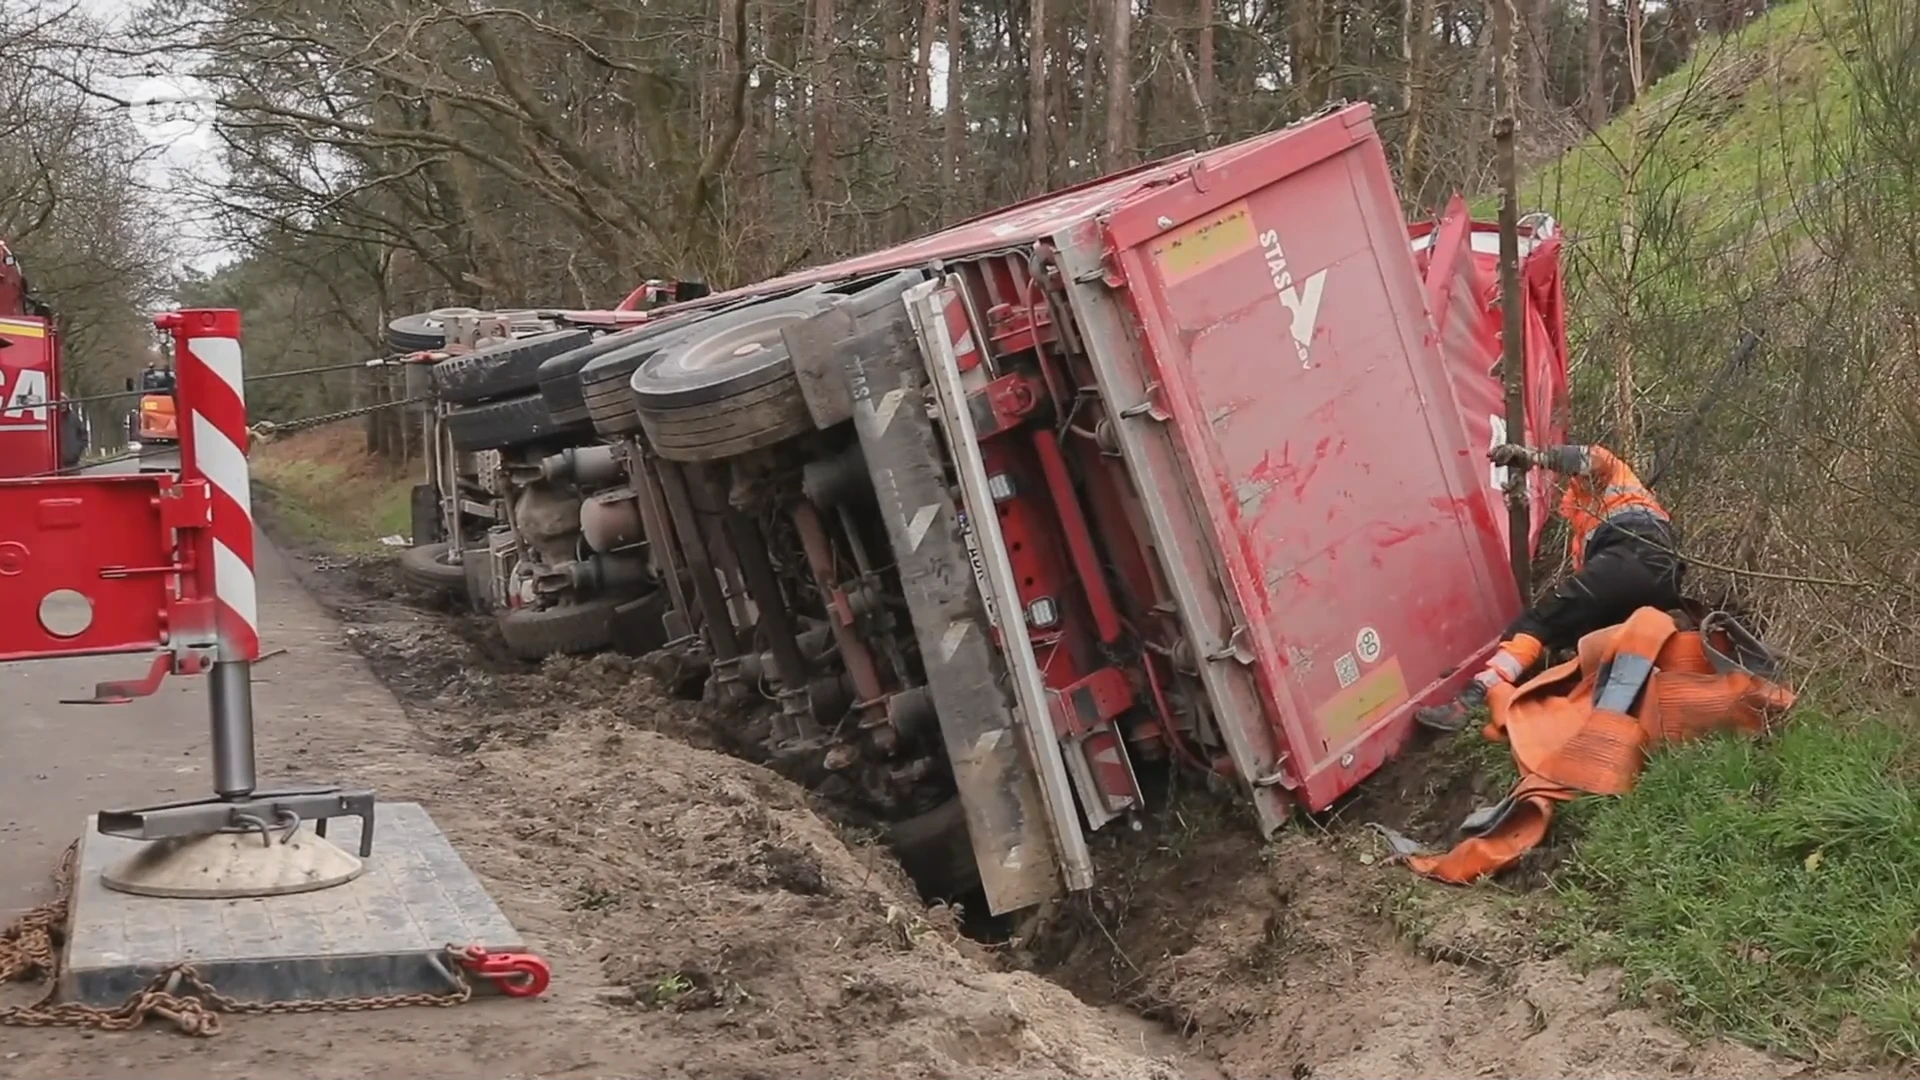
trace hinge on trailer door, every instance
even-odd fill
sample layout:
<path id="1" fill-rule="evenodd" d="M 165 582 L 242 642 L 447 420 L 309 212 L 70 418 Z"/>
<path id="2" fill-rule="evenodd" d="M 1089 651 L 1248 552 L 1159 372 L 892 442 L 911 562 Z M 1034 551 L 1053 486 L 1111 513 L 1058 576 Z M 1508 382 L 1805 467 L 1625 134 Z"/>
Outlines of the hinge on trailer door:
<path id="1" fill-rule="evenodd" d="M 1100 264 L 1085 270 L 1074 276 L 1074 282 L 1081 284 L 1101 284 L 1110 289 L 1118 289 L 1124 284 L 1125 278 L 1120 269 L 1117 252 L 1109 247 L 1103 254 Z"/>
<path id="2" fill-rule="evenodd" d="M 1119 414 L 1122 418 L 1131 419 L 1143 416 L 1156 422 L 1165 423 L 1171 416 L 1160 404 L 1161 385 L 1156 381 L 1145 386 L 1143 401 L 1121 409 Z"/>
<path id="3" fill-rule="evenodd" d="M 1205 655 L 1210 662 L 1234 661 L 1244 666 L 1251 666 L 1254 662 L 1254 656 L 1245 643 L 1247 629 L 1244 625 L 1236 624 L 1232 628 L 1225 644 L 1219 649 Z"/>

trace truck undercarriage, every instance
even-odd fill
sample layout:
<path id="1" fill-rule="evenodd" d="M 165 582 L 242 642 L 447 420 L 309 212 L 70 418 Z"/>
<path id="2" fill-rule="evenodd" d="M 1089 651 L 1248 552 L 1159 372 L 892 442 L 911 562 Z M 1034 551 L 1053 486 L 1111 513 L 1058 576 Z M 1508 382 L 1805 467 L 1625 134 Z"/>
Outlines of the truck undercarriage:
<path id="1" fill-rule="evenodd" d="M 1157 164 L 1009 209 L 908 245 L 729 293 L 613 312 L 435 313 L 394 325 L 396 344 L 429 350 L 436 419 L 408 576 L 499 608 L 507 645 L 526 658 L 609 647 L 663 655 L 712 701 L 763 719 L 753 736 L 781 770 L 894 826 L 908 865 L 950 866 L 937 852 L 964 845 L 992 912 L 1012 912 L 1094 882 L 1086 836 L 1143 810 L 1149 770 L 1185 768 L 1235 784 L 1267 833 L 1297 808 L 1322 811 L 1400 750 L 1413 707 L 1454 690 L 1515 610 L 1486 444 L 1505 435 L 1483 402 L 1496 399 L 1489 265 L 1461 208 L 1408 237 L 1367 106 L 1354 106 L 1225 149 Z M 1564 398 L 1565 354 L 1551 223 L 1529 233 L 1529 372 L 1537 400 L 1528 436 L 1549 436 Z"/>

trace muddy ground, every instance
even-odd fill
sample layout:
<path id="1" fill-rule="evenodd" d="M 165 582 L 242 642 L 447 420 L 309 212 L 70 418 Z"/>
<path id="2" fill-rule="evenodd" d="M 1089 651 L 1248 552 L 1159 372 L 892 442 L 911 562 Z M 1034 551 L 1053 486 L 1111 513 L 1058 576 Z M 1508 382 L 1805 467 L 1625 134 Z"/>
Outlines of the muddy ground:
<path id="1" fill-rule="evenodd" d="M 1434 836 L 1498 784 L 1467 755 L 1441 754 L 1393 766 L 1328 822 L 1265 845 L 1217 792 L 1171 791 L 1144 831 L 1101 837 L 1102 887 L 1013 929 L 1013 938 L 984 947 L 963 936 L 959 912 L 923 908 L 886 853 L 830 807 L 767 771 L 724 755 L 703 708 L 665 695 L 640 663 L 616 656 L 550 662 L 537 672 L 498 658 L 486 621 L 449 612 L 423 621 L 416 607 L 391 602 L 383 569 L 359 564 L 313 574 L 317 589 L 357 631 L 353 641 L 408 704 L 419 728 L 470 782 L 496 795 L 513 839 L 464 850 L 493 874 L 544 882 L 557 898 L 553 929 L 575 956 L 596 958 L 611 1001 L 662 1011 L 665 1028 L 715 1060 L 799 1073 L 881 1074 L 1376 1077 L 1803 1076 L 1811 1067 L 1727 1043 L 1689 1041 L 1645 1009 L 1622 1004 L 1615 974 L 1578 972 L 1540 947 L 1539 864 L 1504 889 L 1450 890 L 1414 882 L 1364 826 L 1373 820 Z"/>
<path id="2" fill-rule="evenodd" d="M 1691 1043 L 1642 1009 L 1622 1006 L 1612 976 L 1579 974 L 1537 950 L 1538 898 L 1525 893 L 1424 889 L 1382 860 L 1364 820 L 1429 829 L 1475 799 L 1474 782 L 1435 782 L 1432 767 L 1398 766 L 1330 825 L 1259 845 L 1242 815 L 1207 791 L 1172 791 L 1141 833 L 1100 836 L 1101 885 L 986 946 L 962 933 L 980 920 L 923 904 L 885 851 L 813 796 L 763 768 L 727 755 L 698 706 L 663 693 L 642 662 L 612 655 L 529 666 L 505 659 L 486 620 L 407 598 L 384 562 L 312 556 L 286 560 L 343 629 L 314 620 L 310 636 L 339 634 L 405 707 L 406 731 L 337 723 L 306 764 L 377 760 L 375 785 L 423 801 L 558 977 L 548 1000 L 359 1017 L 242 1019 L 212 1044 L 156 1032 L 132 1037 L 39 1033 L 0 1060 L 0 1075 L 422 1075 L 810 1077 L 1408 1077 L 1801 1076 L 1811 1069 L 1724 1043 Z"/>

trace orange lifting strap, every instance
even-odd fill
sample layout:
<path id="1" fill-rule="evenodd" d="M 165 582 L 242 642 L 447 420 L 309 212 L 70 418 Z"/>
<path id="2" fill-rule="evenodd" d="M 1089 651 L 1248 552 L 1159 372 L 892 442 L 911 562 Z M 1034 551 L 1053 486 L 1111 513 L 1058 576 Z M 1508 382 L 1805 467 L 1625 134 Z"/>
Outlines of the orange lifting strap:
<path id="1" fill-rule="evenodd" d="M 1488 691 L 1492 718 L 1482 733 L 1490 740 L 1509 742 L 1522 778 L 1502 803 L 1470 817 L 1461 828 L 1472 835 L 1441 855 L 1410 855 L 1407 862 L 1418 874 L 1462 885 L 1510 865 L 1545 838 L 1555 805 L 1584 794 L 1621 795 L 1631 790 L 1652 748 L 1729 729 L 1752 735 L 1763 730 L 1769 717 L 1792 707 L 1794 692 L 1746 670 L 1714 662 L 1708 646 L 1723 657 L 1739 651 L 1723 631 L 1680 631 L 1670 613 L 1642 607 L 1623 624 L 1591 633 L 1579 642 L 1577 658 L 1545 671 L 1519 687 L 1499 683 Z"/>

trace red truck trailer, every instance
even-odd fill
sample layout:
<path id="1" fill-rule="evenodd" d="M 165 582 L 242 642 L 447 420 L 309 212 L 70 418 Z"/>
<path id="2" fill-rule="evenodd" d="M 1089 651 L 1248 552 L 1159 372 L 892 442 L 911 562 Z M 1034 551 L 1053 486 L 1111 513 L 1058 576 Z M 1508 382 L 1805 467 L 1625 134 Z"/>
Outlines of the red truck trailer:
<path id="1" fill-rule="evenodd" d="M 956 842 L 969 849 L 990 909 L 1009 912 L 1093 883 L 1087 835 L 1147 807 L 1147 770 L 1191 768 L 1231 780 L 1269 833 L 1295 809 L 1325 810 L 1404 746 L 1415 707 L 1455 692 L 1519 607 L 1507 565 L 1499 477 L 1485 457 L 1498 428 L 1497 327 L 1474 225 L 1458 205 L 1440 222 L 1406 227 L 1370 107 L 1355 104 L 1225 148 L 1163 161 L 996 212 L 907 244 L 651 312 L 643 323 L 587 343 L 546 334 L 442 363 L 451 453 L 477 456 L 498 487 L 492 538 L 458 543 L 513 594 L 501 621 L 510 641 L 538 630 L 560 650 L 589 643 L 678 649 L 719 700 L 776 702 L 771 722 L 748 728 L 778 768 L 899 825 L 897 847 Z M 1556 236 L 1544 220 L 1529 231 L 1528 359 L 1541 438 L 1555 430 L 1566 395 Z M 615 615 L 638 610 L 652 629 L 620 630 Z"/>

